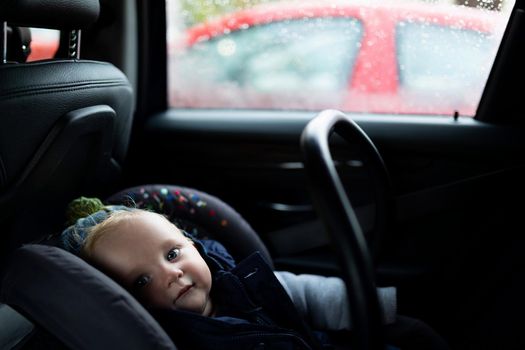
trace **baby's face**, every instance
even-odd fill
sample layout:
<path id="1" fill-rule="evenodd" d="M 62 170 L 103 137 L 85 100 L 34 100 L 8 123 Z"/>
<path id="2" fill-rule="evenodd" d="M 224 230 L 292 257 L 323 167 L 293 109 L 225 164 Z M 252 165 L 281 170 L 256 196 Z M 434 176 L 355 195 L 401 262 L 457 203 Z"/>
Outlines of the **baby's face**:
<path id="1" fill-rule="evenodd" d="M 137 292 L 138 297 L 150 306 L 164 308 L 185 310 L 209 316 L 212 308 L 209 294 L 211 287 L 211 273 L 207 265 L 191 241 L 182 234 L 174 225 L 155 214 L 146 212 L 141 212 L 120 223 L 116 228 L 100 237 L 93 246 L 91 259 L 103 269 L 116 278 L 126 287 Z"/>

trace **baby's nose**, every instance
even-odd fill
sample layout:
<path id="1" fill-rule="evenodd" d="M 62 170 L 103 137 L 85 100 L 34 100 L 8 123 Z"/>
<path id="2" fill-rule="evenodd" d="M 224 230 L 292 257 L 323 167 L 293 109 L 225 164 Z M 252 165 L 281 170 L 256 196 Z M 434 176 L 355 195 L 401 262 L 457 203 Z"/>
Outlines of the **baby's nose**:
<path id="1" fill-rule="evenodd" d="M 176 281 L 184 275 L 184 272 L 178 267 L 173 266 L 169 267 L 165 273 L 166 273 L 168 284 L 170 284 Z"/>

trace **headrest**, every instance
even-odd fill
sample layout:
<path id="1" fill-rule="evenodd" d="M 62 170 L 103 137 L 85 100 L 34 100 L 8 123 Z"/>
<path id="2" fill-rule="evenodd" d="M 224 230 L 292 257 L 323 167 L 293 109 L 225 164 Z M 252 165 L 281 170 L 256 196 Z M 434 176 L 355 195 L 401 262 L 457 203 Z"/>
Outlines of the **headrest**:
<path id="1" fill-rule="evenodd" d="M 0 22 L 7 22 L 13 25 L 29 27 L 39 27 L 62 30 L 85 29 L 95 22 L 99 15 L 100 7 L 99 0 L 0 0 Z"/>

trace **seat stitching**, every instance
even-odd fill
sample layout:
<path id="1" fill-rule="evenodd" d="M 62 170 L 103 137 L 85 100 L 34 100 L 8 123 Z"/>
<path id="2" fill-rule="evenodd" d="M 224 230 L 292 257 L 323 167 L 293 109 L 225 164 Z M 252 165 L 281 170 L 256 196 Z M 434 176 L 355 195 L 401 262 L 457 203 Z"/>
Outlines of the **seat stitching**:
<path id="1" fill-rule="evenodd" d="M 44 94 L 53 93 L 61 91 L 66 91 L 83 90 L 88 89 L 101 88 L 115 86 L 130 87 L 130 85 L 126 83 L 120 82 L 106 82 L 104 83 L 94 83 L 78 85 L 69 85 L 57 86 L 52 89 L 41 90 L 37 89 L 25 90 L 17 91 L 2 95 L 0 95 L 0 100 L 5 100 L 17 97 L 24 96 L 30 96 Z"/>
<path id="2" fill-rule="evenodd" d="M 114 80 L 116 79 L 108 80 L 91 80 L 85 79 L 87 80 L 79 80 L 74 82 L 68 83 L 54 83 L 40 84 L 28 85 L 21 87 L 17 87 L 1 91 L 0 96 L 9 94 L 14 93 L 49 87 L 66 87 L 71 86 L 69 87 L 80 86 L 86 84 L 95 84 L 118 83 L 128 83 L 123 79 Z"/>
<path id="3" fill-rule="evenodd" d="M 110 63 L 91 60 L 79 60 L 81 61 L 62 59 L 64 60 L 59 60 L 49 59 L 49 60 L 29 62 L 25 63 L 20 63 L 4 65 L 0 66 L 0 71 L 3 69 L 23 69 L 29 66 L 35 67 L 36 66 L 41 66 L 57 64 L 61 64 L 80 65 L 84 66 L 88 64 L 108 66 L 112 66 Z"/>

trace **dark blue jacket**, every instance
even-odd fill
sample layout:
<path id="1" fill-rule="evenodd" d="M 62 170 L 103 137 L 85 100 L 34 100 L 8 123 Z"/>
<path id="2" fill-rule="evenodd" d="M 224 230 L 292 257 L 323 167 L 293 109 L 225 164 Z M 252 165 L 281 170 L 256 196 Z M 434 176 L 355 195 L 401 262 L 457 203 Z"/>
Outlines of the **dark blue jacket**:
<path id="1" fill-rule="evenodd" d="M 318 349 L 322 348 L 317 338 L 297 312 L 292 301 L 274 274 L 272 270 L 259 253 L 254 253 L 233 267 L 233 260 L 221 245 L 203 241 L 200 245 L 198 241 L 196 245 L 211 269 L 213 279 L 211 294 L 216 312 L 214 317 L 206 317 L 191 312 L 167 310 L 151 310 L 156 318 L 180 349 L 226 349 L 230 350 L 241 349 Z"/>

